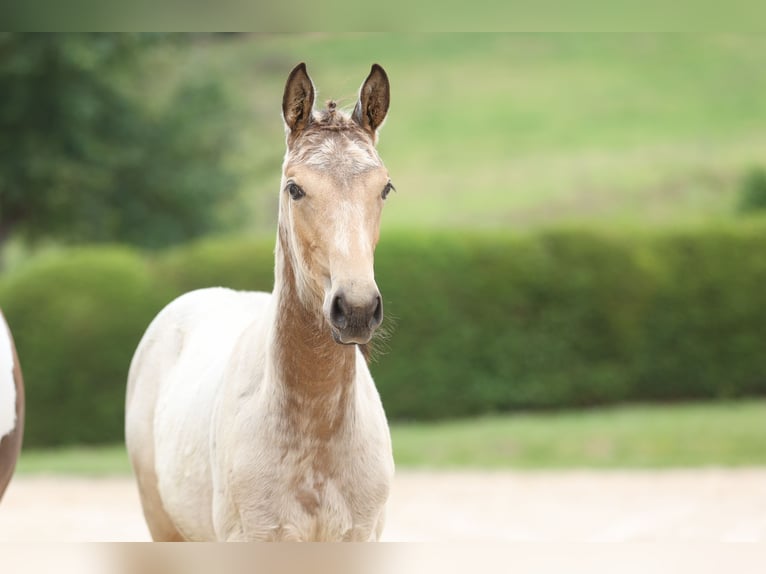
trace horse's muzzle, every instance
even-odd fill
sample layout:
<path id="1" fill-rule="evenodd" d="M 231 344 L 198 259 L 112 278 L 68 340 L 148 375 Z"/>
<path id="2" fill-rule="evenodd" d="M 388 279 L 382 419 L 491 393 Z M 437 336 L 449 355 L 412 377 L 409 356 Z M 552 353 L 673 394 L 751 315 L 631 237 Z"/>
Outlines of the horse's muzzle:
<path id="1" fill-rule="evenodd" d="M 328 317 L 333 337 L 337 343 L 346 344 L 363 344 L 368 343 L 374 332 L 382 322 L 383 316 L 382 299 L 376 288 L 374 292 L 364 297 L 357 296 L 352 298 L 340 290 L 336 291 L 330 301 Z"/>

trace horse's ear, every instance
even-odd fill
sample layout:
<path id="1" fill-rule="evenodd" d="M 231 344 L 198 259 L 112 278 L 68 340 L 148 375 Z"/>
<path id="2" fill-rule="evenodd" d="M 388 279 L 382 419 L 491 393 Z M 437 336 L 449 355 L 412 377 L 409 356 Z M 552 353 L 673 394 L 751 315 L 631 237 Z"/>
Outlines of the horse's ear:
<path id="1" fill-rule="evenodd" d="M 283 118 L 288 129 L 292 133 L 305 129 L 311 121 L 315 93 L 313 84 L 307 72 L 305 63 L 301 62 L 292 70 L 286 82 L 282 105 Z"/>
<path id="2" fill-rule="evenodd" d="M 387 75 L 383 68 L 377 64 L 373 64 L 370 73 L 360 89 L 359 99 L 352 115 L 353 119 L 375 139 L 378 130 L 385 118 L 390 104 L 390 87 Z"/>

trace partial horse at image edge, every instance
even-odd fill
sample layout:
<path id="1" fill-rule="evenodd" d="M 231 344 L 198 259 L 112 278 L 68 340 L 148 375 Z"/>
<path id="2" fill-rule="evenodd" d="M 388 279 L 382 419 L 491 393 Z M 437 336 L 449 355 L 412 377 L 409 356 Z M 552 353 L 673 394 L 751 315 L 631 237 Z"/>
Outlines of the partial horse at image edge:
<path id="1" fill-rule="evenodd" d="M 20 451 L 23 437 L 24 421 L 24 389 L 21 369 L 16 350 L 10 329 L 0 310 L 0 501 L 4 494 L 13 474 Z"/>

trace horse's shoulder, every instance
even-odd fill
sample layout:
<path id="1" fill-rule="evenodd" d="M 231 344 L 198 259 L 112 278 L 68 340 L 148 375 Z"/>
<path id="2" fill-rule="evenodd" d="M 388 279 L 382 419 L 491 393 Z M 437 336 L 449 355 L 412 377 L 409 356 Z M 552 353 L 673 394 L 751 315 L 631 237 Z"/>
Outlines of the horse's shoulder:
<path id="1" fill-rule="evenodd" d="M 194 290 L 186 293 L 171 301 L 157 316 L 155 322 L 161 325 L 171 324 L 184 331 L 192 330 L 201 325 L 232 322 L 237 323 L 254 320 L 261 314 L 271 298 L 271 293 L 251 291 L 240 291 L 219 287 Z"/>
<path id="2" fill-rule="evenodd" d="M 187 311 L 202 308 L 210 309 L 233 308 L 237 308 L 245 306 L 265 304 L 271 297 L 270 293 L 255 291 L 240 291 L 222 287 L 213 287 L 194 290 L 183 294 L 172 301 L 166 308 L 176 312 Z"/>

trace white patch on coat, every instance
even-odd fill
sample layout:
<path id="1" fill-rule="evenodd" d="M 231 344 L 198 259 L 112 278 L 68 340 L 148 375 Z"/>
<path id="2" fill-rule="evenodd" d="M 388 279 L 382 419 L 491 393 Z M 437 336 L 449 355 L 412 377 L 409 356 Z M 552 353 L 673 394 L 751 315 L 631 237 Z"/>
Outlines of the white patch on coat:
<path id="1" fill-rule="evenodd" d="M 4 321 L 0 317 L 0 439 L 13 431 L 16 423 L 16 390 L 14 378 L 14 356 L 12 343 L 7 326 Z"/>
<path id="2" fill-rule="evenodd" d="M 337 207 L 335 218 L 336 223 L 335 236 L 335 246 L 337 251 L 342 255 L 347 257 L 350 254 L 352 242 L 357 242 L 356 248 L 361 252 L 364 252 L 364 230 L 359 228 L 363 223 L 363 215 L 361 207 L 353 201 L 349 200 L 343 200 Z"/>

